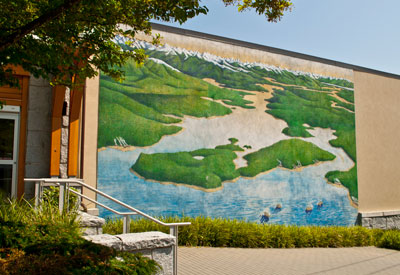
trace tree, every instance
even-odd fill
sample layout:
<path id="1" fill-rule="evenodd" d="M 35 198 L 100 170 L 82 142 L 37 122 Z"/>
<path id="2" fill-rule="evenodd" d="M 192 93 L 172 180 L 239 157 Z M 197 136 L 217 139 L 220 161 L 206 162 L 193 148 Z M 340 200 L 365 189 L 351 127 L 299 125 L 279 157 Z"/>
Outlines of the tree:
<path id="1" fill-rule="evenodd" d="M 146 57 L 142 50 L 126 51 L 113 41 L 114 37 L 118 35 L 134 38 L 136 33 L 141 32 L 151 35 L 151 25 L 149 20 L 176 21 L 182 24 L 189 19 L 198 15 L 208 13 L 207 7 L 199 5 L 201 0 L 35 0 L 0 0 L 0 85 L 9 84 L 14 84 L 10 69 L 6 69 L 9 64 L 20 65 L 36 77 L 40 76 L 51 81 L 56 84 L 72 85 L 72 75 L 82 79 L 95 76 L 99 70 L 117 79 L 123 77 L 123 73 L 118 67 L 122 66 L 129 58 L 133 58 L 137 63 L 142 63 Z M 291 0 L 221 0 L 226 5 L 236 5 L 239 11 L 254 9 L 257 13 L 265 15 L 270 22 L 277 22 L 291 6 Z M 129 26 L 128 30 L 122 26 Z M 156 36 L 153 42 L 157 43 Z"/>

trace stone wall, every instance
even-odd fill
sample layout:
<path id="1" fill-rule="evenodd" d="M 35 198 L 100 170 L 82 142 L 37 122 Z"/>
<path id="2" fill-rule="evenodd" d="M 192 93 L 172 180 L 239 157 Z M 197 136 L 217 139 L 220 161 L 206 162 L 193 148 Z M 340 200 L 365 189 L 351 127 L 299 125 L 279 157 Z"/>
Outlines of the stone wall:
<path id="1" fill-rule="evenodd" d="M 70 103 L 70 90 L 71 89 L 67 88 L 65 94 L 65 99 L 64 103 L 66 107 L 66 111 L 63 115 L 62 117 L 61 136 L 61 142 L 60 163 L 60 178 L 68 178 L 68 173 L 67 175 L 68 167 L 68 153 L 69 131 L 69 125 Z"/>
<path id="2" fill-rule="evenodd" d="M 357 220 L 357 224 L 367 228 L 386 229 L 400 229 L 400 211 L 390 211 L 386 212 L 382 212 L 364 213 L 359 213 Z"/>
<path id="3" fill-rule="evenodd" d="M 49 172 L 50 159 L 51 131 L 52 95 L 52 88 L 48 82 L 41 78 L 35 78 L 31 75 L 29 83 L 29 93 L 27 113 L 27 137 L 26 150 L 25 173 L 25 178 L 32 178 L 49 177 Z M 25 197 L 34 197 L 34 185 L 29 183 L 25 183 Z"/>

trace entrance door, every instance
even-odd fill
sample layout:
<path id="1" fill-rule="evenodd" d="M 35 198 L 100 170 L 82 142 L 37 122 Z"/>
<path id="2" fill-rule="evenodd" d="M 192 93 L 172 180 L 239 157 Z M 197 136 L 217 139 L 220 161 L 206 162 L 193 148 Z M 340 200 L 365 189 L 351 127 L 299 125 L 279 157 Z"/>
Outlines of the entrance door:
<path id="1" fill-rule="evenodd" d="M 17 174 L 18 152 L 18 145 L 19 123 L 19 113 L 15 113 L 15 109 L 17 108 L 13 107 L 3 106 L 0 112 L 0 192 L 8 196 L 16 197 L 17 183 Z M 7 110 L 14 111 L 14 112 L 7 112 Z"/>

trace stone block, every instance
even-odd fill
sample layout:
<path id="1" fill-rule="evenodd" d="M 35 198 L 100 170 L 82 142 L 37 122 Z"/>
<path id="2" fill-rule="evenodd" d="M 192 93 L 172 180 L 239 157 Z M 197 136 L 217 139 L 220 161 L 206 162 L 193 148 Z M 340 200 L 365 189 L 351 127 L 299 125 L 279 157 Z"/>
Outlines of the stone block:
<path id="1" fill-rule="evenodd" d="M 387 227 L 387 221 L 386 217 L 374 217 L 376 218 L 371 218 L 372 224 L 372 228 L 382 229 L 386 229 Z"/>
<path id="2" fill-rule="evenodd" d="M 81 226 L 86 227 L 102 227 L 105 223 L 105 219 L 83 212 L 79 212 L 79 217 L 78 215 L 79 221 Z"/>
<path id="3" fill-rule="evenodd" d="M 82 235 L 84 236 L 95 235 L 99 235 L 99 231 L 97 227 L 82 227 Z"/>
<path id="4" fill-rule="evenodd" d="M 142 233 L 135 233 L 116 235 L 116 237 L 120 238 L 122 242 L 122 247 L 123 251 L 133 251 L 138 250 L 158 248 L 167 247 L 175 245 L 175 237 L 171 236 L 171 235 L 160 232 L 144 232 Z"/>
<path id="5" fill-rule="evenodd" d="M 392 216 L 388 216 L 387 219 L 387 229 L 400 229 L 400 215 L 394 215 Z"/>
<path id="6" fill-rule="evenodd" d="M 393 217 L 393 222 L 396 228 L 399 229 L 400 229 L 400 215 L 397 215 Z"/>
<path id="7" fill-rule="evenodd" d="M 152 259 L 159 263 L 162 268 L 162 269 L 158 274 L 166 275 L 173 274 L 173 247 L 168 247 L 164 248 L 154 249 L 152 252 Z"/>
<path id="8" fill-rule="evenodd" d="M 107 234 L 103 234 L 99 235 L 92 235 L 82 237 L 89 241 L 109 247 L 113 248 L 119 251 L 121 251 L 122 247 L 122 241 L 118 237 Z"/>
<path id="9" fill-rule="evenodd" d="M 69 125 L 69 116 L 63 116 L 62 119 L 62 124 L 64 127 L 68 127 Z"/>
<path id="10" fill-rule="evenodd" d="M 360 224 L 364 227 L 368 228 L 372 228 L 372 218 L 362 218 L 362 224 Z"/>
<path id="11" fill-rule="evenodd" d="M 60 178 L 65 178 L 69 177 L 67 175 L 67 164 L 60 164 Z"/>
<path id="12" fill-rule="evenodd" d="M 60 161 L 60 163 L 67 163 L 68 157 L 68 147 L 64 145 L 61 145 Z"/>
<path id="13" fill-rule="evenodd" d="M 68 135 L 69 133 L 68 128 L 62 128 L 61 131 L 61 144 L 67 146 L 68 144 Z"/>
<path id="14" fill-rule="evenodd" d="M 386 217 L 386 221 L 387 225 L 386 225 L 387 227 L 385 228 L 390 229 L 394 229 L 396 228 L 394 220 L 394 216 L 388 216 L 390 217 Z"/>

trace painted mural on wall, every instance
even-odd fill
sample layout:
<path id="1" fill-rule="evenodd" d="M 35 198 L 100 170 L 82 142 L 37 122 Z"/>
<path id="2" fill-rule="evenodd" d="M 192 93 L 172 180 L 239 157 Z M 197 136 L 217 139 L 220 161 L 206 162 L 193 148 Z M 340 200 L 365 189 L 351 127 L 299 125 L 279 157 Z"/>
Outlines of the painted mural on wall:
<path id="1" fill-rule="evenodd" d="M 136 41 L 130 47 L 145 50 L 149 57 L 143 66 L 138 67 L 132 62 L 125 66 L 126 78 L 121 84 L 104 75 L 101 76 L 99 123 L 98 185 L 100 189 L 139 209 L 156 216 L 184 215 L 191 216 L 206 216 L 242 219 L 262 223 L 334 225 L 352 225 L 356 219 L 357 187 L 354 104 L 353 83 L 348 80 L 283 69 L 265 64 L 244 62 L 166 45 L 156 47 L 144 41 Z M 102 212 L 101 216 L 108 216 L 110 212 Z"/>

